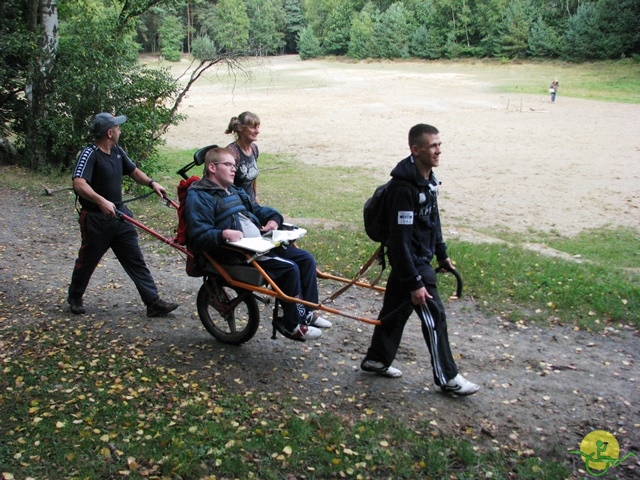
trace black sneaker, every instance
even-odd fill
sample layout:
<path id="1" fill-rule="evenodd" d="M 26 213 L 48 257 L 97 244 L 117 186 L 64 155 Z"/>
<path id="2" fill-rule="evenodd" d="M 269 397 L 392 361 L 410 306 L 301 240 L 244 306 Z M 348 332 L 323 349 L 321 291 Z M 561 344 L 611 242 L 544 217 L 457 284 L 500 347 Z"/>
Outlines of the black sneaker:
<path id="1" fill-rule="evenodd" d="M 402 376 L 402 372 L 398 369 L 391 366 L 385 366 L 382 362 L 378 362 L 368 359 L 364 359 L 361 364 L 361 369 L 364 371 L 377 373 L 379 375 L 390 378 L 398 378 Z"/>
<path id="2" fill-rule="evenodd" d="M 180 304 L 167 302 L 158 297 L 155 301 L 147 305 L 147 317 L 153 317 L 164 316 L 178 308 Z"/>
<path id="3" fill-rule="evenodd" d="M 69 303 L 70 307 L 70 311 L 75 314 L 84 314 L 86 311 L 83 305 L 83 300 L 81 299 L 74 299 L 68 298 L 67 301 Z"/>

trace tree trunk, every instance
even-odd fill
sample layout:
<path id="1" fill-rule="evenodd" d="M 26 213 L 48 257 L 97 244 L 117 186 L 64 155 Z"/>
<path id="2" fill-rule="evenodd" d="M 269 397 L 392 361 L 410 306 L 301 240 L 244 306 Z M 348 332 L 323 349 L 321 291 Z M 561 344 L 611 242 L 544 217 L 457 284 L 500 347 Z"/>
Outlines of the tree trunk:
<path id="1" fill-rule="evenodd" d="M 26 164 L 33 169 L 37 169 L 48 161 L 51 140 L 45 129 L 41 128 L 46 125 L 47 117 L 46 99 L 49 88 L 49 81 L 54 58 L 57 50 L 58 40 L 58 20 L 56 0 L 29 0 L 28 6 L 29 10 L 30 28 L 40 45 L 39 53 L 34 59 L 31 65 L 25 89 L 29 108 L 28 126 L 25 140 L 26 152 Z"/>
<path id="2" fill-rule="evenodd" d="M 187 1 L 186 4 L 187 31 L 187 35 L 186 39 L 187 43 L 187 53 L 191 53 L 191 47 L 193 36 L 193 26 L 192 9 L 192 5 L 191 1 Z"/>

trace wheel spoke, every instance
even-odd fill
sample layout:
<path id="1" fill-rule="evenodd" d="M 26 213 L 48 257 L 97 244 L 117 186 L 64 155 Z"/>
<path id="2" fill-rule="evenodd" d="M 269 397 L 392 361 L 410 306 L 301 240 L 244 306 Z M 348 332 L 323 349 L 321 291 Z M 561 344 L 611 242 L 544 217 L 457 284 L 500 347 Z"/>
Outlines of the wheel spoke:
<path id="1" fill-rule="evenodd" d="M 235 315 L 234 311 L 232 311 L 227 315 L 225 317 L 228 326 L 231 333 L 237 333 L 237 329 Z"/>
<path id="2" fill-rule="evenodd" d="M 248 341 L 257 331 L 260 320 L 260 312 L 255 297 L 249 292 L 243 289 L 216 284 L 216 281 L 210 278 L 201 288 L 198 294 L 197 304 L 199 316 L 204 326 L 215 338 L 225 343 L 238 344 Z"/>

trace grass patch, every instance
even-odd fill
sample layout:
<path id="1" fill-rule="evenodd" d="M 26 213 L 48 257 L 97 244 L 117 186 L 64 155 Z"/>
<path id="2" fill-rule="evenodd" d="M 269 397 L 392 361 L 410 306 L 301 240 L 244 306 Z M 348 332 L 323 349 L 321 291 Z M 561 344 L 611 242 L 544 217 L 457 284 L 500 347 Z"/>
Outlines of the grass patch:
<path id="1" fill-rule="evenodd" d="M 70 173 L 51 173 L 46 174 L 36 173 L 18 166 L 8 165 L 2 165 L 0 168 L 0 187 L 12 189 L 25 190 L 33 194 L 45 194 L 44 186 L 53 190 L 71 187 L 71 177 Z"/>
<path id="2" fill-rule="evenodd" d="M 509 63 L 499 68 L 495 65 L 477 70 L 480 76 L 488 79 L 503 91 L 508 92 L 532 94 L 539 94 L 548 97 L 548 87 L 552 80 L 557 77 L 561 83 L 558 93 L 559 99 L 563 96 L 599 101 L 616 102 L 636 104 L 640 103 L 640 62 L 633 59 L 593 62 L 573 64 L 556 61 L 550 62 L 527 62 Z"/>
<path id="3" fill-rule="evenodd" d="M 611 263 L 604 264 L 578 263 L 542 255 L 522 247 L 499 244 L 487 244 L 477 245 L 451 241 L 449 250 L 466 282 L 466 293 L 476 298 L 482 307 L 511 320 L 540 320 L 553 323 L 573 324 L 583 328 L 598 330 L 611 323 L 640 325 L 640 274 L 628 271 Z M 600 248 L 606 248 L 606 243 L 600 243 Z"/>
<path id="4" fill-rule="evenodd" d="M 475 298 L 481 310 L 514 321 L 530 321 L 554 324 L 568 324 L 595 331 L 602 330 L 606 325 L 629 324 L 640 327 L 640 273 L 615 266 L 612 261 L 602 264 L 573 262 L 543 255 L 522 247 L 502 244 L 479 244 L 451 241 L 449 245 L 449 252 L 464 279 L 464 296 Z M 375 250 L 375 244 L 356 231 L 315 230 L 302 240 L 302 246 L 316 254 L 320 268 L 351 278 Z M 442 275 L 440 279 L 440 289 L 447 294 L 455 292 L 455 279 L 450 275 Z M 598 244 L 606 249 L 607 243 Z"/>
<path id="5" fill-rule="evenodd" d="M 293 157 L 287 156 L 264 155 L 265 175 L 260 177 L 262 181 L 259 184 L 260 197 L 264 204 L 276 205 L 279 210 L 286 212 L 287 216 L 295 218 L 320 218 L 345 223 L 354 223 L 354 212 L 361 209 L 363 201 L 372 185 L 373 173 L 364 169 L 349 167 L 320 167 L 297 162 Z M 355 179 L 354 176 L 363 176 L 365 179 Z"/>
<path id="6" fill-rule="evenodd" d="M 519 478 L 565 478 L 569 471 L 554 459 L 524 458 L 512 447 L 504 444 L 499 450 L 474 448 L 473 438 L 481 432 L 467 431 L 468 439 L 444 437 L 426 421 L 411 427 L 362 407 L 361 417 L 351 419 L 326 412 L 323 404 L 308 402 L 297 404 L 295 398 L 250 390 L 242 394 L 227 391 L 211 382 L 202 383 L 191 373 L 180 374 L 170 369 L 150 366 L 143 353 L 146 345 L 115 340 L 104 342 L 97 324 L 76 324 L 67 318 L 33 324 L 26 330 L 14 327 L 2 329 L 3 344 L 11 347 L 1 352 L 3 374 L 0 378 L 0 423 L 4 435 L 0 447 L 1 469 L 17 478 L 193 478 L 244 478 L 279 479 L 291 475 L 314 479 L 349 477 L 372 478 L 511 478 L 514 471 Z"/>
<path id="7" fill-rule="evenodd" d="M 607 229 L 587 230 L 572 238 L 554 237 L 547 239 L 546 244 L 553 248 L 579 256 L 584 259 L 604 265 L 612 264 L 619 268 L 640 269 L 640 236 L 638 230 L 628 227 L 619 227 Z"/>

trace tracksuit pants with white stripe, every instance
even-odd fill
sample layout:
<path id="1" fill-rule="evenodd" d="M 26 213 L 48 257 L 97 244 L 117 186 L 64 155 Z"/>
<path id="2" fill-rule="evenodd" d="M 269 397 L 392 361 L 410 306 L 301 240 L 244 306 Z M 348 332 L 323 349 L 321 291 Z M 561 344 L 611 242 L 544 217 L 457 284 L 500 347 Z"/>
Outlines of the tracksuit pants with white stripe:
<path id="1" fill-rule="evenodd" d="M 423 265 L 418 268 L 428 292 L 434 299 L 423 305 L 414 305 L 410 302 L 410 292 L 400 281 L 393 268 L 390 273 L 383 302 L 383 306 L 378 318 L 383 320 L 382 324 L 375 327 L 366 358 L 390 366 L 394 360 L 402 338 L 404 328 L 413 310 L 417 313 L 421 323 L 423 335 L 431 356 L 431 364 L 436 385 L 440 386 L 457 376 L 458 370 L 450 349 L 444 307 L 438 294 L 436 274 L 431 265 Z M 408 299 L 409 302 L 402 306 Z"/>

